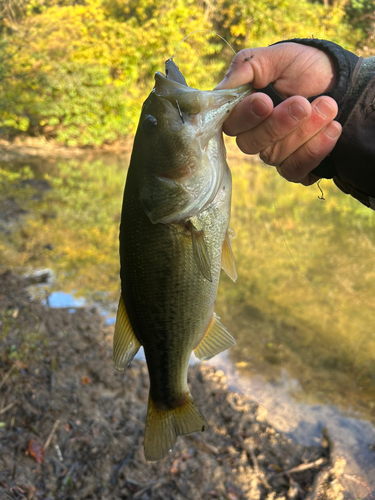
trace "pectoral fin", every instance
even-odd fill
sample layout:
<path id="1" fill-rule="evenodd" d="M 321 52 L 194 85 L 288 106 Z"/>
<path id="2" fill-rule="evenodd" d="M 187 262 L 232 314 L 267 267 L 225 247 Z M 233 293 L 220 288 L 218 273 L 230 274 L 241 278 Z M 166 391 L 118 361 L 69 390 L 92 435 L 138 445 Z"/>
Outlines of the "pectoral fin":
<path id="1" fill-rule="evenodd" d="M 190 222 L 192 241 L 194 258 L 197 265 L 199 269 L 203 275 L 208 281 L 212 282 L 211 265 L 207 247 L 205 242 L 203 230 L 197 230 L 191 222 Z"/>
<path id="2" fill-rule="evenodd" d="M 113 350 L 113 358 L 116 369 L 124 370 L 130 363 L 139 349 L 141 345 L 134 333 L 130 323 L 124 302 L 121 295 L 117 315 L 114 335 Z"/>
<path id="3" fill-rule="evenodd" d="M 237 278 L 237 274 L 234 257 L 231 245 L 231 239 L 233 236 L 233 232 L 229 228 L 226 233 L 225 239 L 222 248 L 221 263 L 222 268 L 231 279 L 235 282 Z"/>
<path id="4" fill-rule="evenodd" d="M 198 346 L 193 350 L 196 357 L 202 360 L 207 360 L 213 357 L 219 353 L 235 345 L 235 340 L 220 321 L 218 316 L 214 312 L 211 322 Z"/>

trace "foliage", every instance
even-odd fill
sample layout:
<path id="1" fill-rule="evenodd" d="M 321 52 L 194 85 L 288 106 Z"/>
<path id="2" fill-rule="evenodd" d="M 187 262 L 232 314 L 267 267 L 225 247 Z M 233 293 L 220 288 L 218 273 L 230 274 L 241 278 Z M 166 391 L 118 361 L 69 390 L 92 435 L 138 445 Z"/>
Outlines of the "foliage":
<path id="1" fill-rule="evenodd" d="M 50 136 L 68 145 L 98 145 L 108 142 L 113 142 L 134 131 L 142 102 L 152 87 L 154 73 L 163 69 L 163 62 L 173 55 L 183 38 L 191 32 L 196 32 L 177 49 L 176 60 L 191 86 L 211 89 L 221 78 L 233 55 L 220 38 L 200 30 L 215 30 L 226 38 L 236 50 L 249 46 L 264 46 L 280 39 L 301 36 L 326 37 L 353 49 L 364 35 L 360 29 L 354 29 L 346 22 L 344 5 L 340 2 L 329 8 L 303 0 L 296 4 L 293 0 L 219 1 L 214 3 L 209 0 L 156 0 L 81 0 L 5 0 L 0 27 L 0 131 L 9 135 L 20 134 Z M 360 12 L 367 8 L 367 0 L 352 0 L 352 6 Z"/>
<path id="2" fill-rule="evenodd" d="M 284 39 L 299 37 L 303 38 L 312 36 L 316 38 L 326 38 L 344 45 L 348 48 L 353 48 L 358 36 L 357 32 L 345 22 L 345 13 L 342 2 L 336 2 L 334 6 L 329 8 L 303 0 L 297 3 L 293 0 L 258 0 L 252 3 L 245 0 L 238 0 L 234 3 L 227 0 L 219 0 L 218 5 L 213 15 L 215 28 L 224 34 L 234 46 L 237 51 L 247 46 L 266 46 L 274 42 Z"/>
<path id="3" fill-rule="evenodd" d="M 349 0 L 346 4 L 345 9 L 349 22 L 353 25 L 362 30 L 364 38 L 368 37 L 372 42 L 375 47 L 375 8 L 373 0 Z"/>

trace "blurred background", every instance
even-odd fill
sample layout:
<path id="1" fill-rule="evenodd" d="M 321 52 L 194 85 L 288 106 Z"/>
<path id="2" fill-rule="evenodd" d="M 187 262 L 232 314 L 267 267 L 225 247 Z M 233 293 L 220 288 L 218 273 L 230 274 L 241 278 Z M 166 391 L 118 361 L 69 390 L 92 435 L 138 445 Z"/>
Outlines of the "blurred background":
<path id="1" fill-rule="evenodd" d="M 0 132 L 10 137 L 18 135 L 52 137 L 68 145 L 87 146 L 113 142 L 134 131 L 138 119 L 139 107 L 150 90 L 154 73 L 163 69 L 163 62 L 171 56 L 184 37 L 195 30 L 214 30 L 227 40 L 236 51 L 247 47 L 266 46 L 282 39 L 301 37 L 327 38 L 366 57 L 375 51 L 375 33 L 374 0 L 326 0 L 322 1 L 292 0 L 217 0 L 42 0 L 3 0 L 0 4 Z M 234 54 L 219 37 L 199 31 L 179 47 L 176 58 L 190 86 L 208 90 L 219 82 Z"/>
<path id="2" fill-rule="evenodd" d="M 34 274 L 48 269 L 49 283 L 31 288 L 31 292 L 53 306 L 74 307 L 94 303 L 102 312 L 107 324 L 113 323 L 119 295 L 118 229 L 124 185 L 133 136 L 143 101 L 152 88 L 154 72 L 164 70 L 164 61 L 171 56 L 184 37 L 195 30 L 214 30 L 226 39 L 236 51 L 246 47 L 262 46 L 293 37 L 327 38 L 364 57 L 375 54 L 375 16 L 373 0 L 332 0 L 316 1 L 272 0 L 234 1 L 186 0 L 157 1 L 139 0 L 3 0 L 0 10 L 0 272 L 10 269 L 19 274 Z M 237 233 L 233 245 L 239 277 L 235 285 L 223 274 L 215 309 L 238 343 L 234 348 L 210 362 L 225 369 L 233 388 L 245 392 L 268 409 L 270 423 L 304 445 L 319 442 L 322 428 L 327 427 L 338 449 L 347 461 L 347 475 L 365 483 L 367 488 L 347 478 L 348 498 L 365 498 L 375 487 L 375 213 L 339 191 L 330 180 L 319 183 L 325 198 L 316 185 L 307 188 L 289 183 L 255 157 L 242 156 L 232 140 L 227 140 L 228 159 L 234 179 L 231 227 Z M 199 31 L 180 45 L 174 58 L 191 86 L 209 90 L 221 80 L 234 54 L 218 36 Z M 28 350 L 5 354 L 20 357 L 30 355 Z"/>

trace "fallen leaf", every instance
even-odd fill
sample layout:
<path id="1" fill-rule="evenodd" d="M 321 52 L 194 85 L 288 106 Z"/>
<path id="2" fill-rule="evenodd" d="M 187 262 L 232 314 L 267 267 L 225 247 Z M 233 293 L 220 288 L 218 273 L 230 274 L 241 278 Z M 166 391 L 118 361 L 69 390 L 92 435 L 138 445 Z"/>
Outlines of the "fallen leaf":
<path id="1" fill-rule="evenodd" d="M 81 380 L 81 384 L 84 385 L 86 385 L 91 384 L 92 380 L 88 377 L 86 376 L 82 376 Z"/>
<path id="2" fill-rule="evenodd" d="M 43 462 L 44 450 L 42 446 L 37 442 L 35 440 L 31 439 L 28 446 L 28 452 L 35 460 L 38 464 L 42 464 Z"/>
<path id="3" fill-rule="evenodd" d="M 21 370 L 21 369 L 26 370 L 28 369 L 28 365 L 26 363 L 22 362 L 18 359 L 14 361 L 14 365 L 15 364 L 17 368 Z"/>
<path id="4" fill-rule="evenodd" d="M 228 499 L 231 500 L 238 500 L 238 498 L 239 498 L 237 494 L 233 492 L 228 492 L 227 495 Z"/>
<path id="5" fill-rule="evenodd" d="M 178 471 L 178 466 L 180 461 L 178 458 L 174 460 L 171 466 L 170 471 L 171 474 L 176 474 Z"/>
<path id="6" fill-rule="evenodd" d="M 30 486 L 27 493 L 27 500 L 33 500 L 35 498 L 36 488 L 32 485 L 30 485 Z"/>

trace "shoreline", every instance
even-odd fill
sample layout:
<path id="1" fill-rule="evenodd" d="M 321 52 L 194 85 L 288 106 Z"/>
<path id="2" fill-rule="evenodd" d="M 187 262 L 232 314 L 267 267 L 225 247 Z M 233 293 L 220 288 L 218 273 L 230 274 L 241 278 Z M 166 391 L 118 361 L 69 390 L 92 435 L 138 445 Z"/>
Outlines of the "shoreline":
<path id="1" fill-rule="evenodd" d="M 43 159 L 50 161 L 55 161 L 59 159 L 71 159 L 83 157 L 95 157 L 109 155 L 107 156 L 115 155 L 121 157 L 129 157 L 132 151 L 134 134 L 131 134 L 112 144 L 105 144 L 101 146 L 85 147 L 73 147 L 65 146 L 53 140 L 48 140 L 42 137 L 38 138 L 29 137 L 25 138 L 16 138 L 12 141 L 0 138 L 0 161 L 9 162 L 37 161 Z M 229 162 L 235 159 L 252 163 L 254 162 L 263 164 L 258 155 L 247 155 L 241 152 L 236 144 L 235 138 L 224 135 L 224 139 Z"/>
<path id="2" fill-rule="evenodd" d="M 109 500 L 132 498 L 169 500 L 227 498 L 234 500 L 343 500 L 342 488 L 338 480 L 344 471 L 345 459 L 336 456 L 329 436 L 323 435 L 321 445 L 305 446 L 295 443 L 268 424 L 266 410 L 252 401 L 249 397 L 229 390 L 224 372 L 202 363 L 189 368 L 189 384 L 196 403 L 209 422 L 208 431 L 179 438 L 174 450 L 164 459 L 156 463 L 145 463 L 143 452 L 144 427 L 149 387 L 147 369 L 144 362 L 134 360 L 126 371 L 120 373 L 114 369 L 111 357 L 113 326 L 106 326 L 95 308 L 51 309 L 28 297 L 25 279 L 7 271 L 0 275 L 0 348 L 1 407 L 0 412 L 0 491 L 15 499 L 22 492 L 30 500 L 47 497 L 56 500 L 105 498 Z M 38 463 L 34 447 L 42 451 Z"/>
<path id="3" fill-rule="evenodd" d="M 4 139 L 0 139 L 0 161 L 11 162 L 15 162 L 44 159 L 49 160 L 55 160 L 64 158 L 69 159 L 84 156 L 89 156 L 108 155 L 115 154 L 119 156 L 128 156 L 132 148 L 133 136 L 128 136 L 122 141 L 98 147 L 70 147 L 60 144 L 53 140 L 47 140 L 44 138 L 34 138 L 30 137 L 26 138 L 17 138 L 12 141 Z"/>

